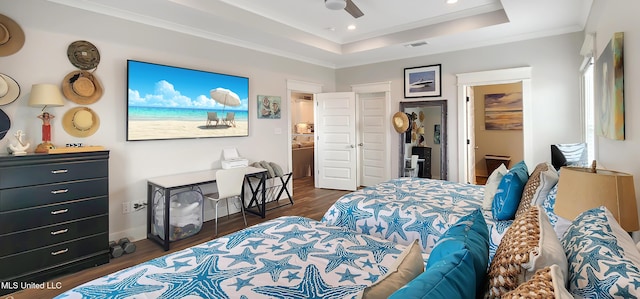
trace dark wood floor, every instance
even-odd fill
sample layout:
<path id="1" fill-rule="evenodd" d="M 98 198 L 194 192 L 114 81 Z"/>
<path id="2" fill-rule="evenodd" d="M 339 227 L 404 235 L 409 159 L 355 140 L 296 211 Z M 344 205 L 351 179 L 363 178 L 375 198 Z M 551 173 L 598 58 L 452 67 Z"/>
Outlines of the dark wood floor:
<path id="1" fill-rule="evenodd" d="M 111 260 L 110 263 L 51 280 L 54 284 L 60 282 L 62 288 L 57 290 L 24 290 L 10 295 L 15 299 L 24 298 L 51 298 L 83 283 L 116 271 L 151 259 L 168 253 L 156 244 L 146 239 L 135 242 L 137 251 Z M 297 215 L 320 220 L 329 207 L 342 195 L 349 192 L 343 191 L 314 188 L 312 177 L 293 180 L 294 204 L 268 211 L 265 219 L 247 213 L 247 223 L 251 225 L 282 216 Z M 179 250 L 214 239 L 214 221 L 206 221 L 199 233 L 191 237 L 171 243 L 170 253 Z M 230 215 L 229 219 L 225 217 L 220 218 L 218 225 L 219 236 L 229 234 L 245 227 L 240 213 Z M 0 296 L 3 299 L 12 297 Z M 281 205 L 285 202 L 281 200 Z"/>

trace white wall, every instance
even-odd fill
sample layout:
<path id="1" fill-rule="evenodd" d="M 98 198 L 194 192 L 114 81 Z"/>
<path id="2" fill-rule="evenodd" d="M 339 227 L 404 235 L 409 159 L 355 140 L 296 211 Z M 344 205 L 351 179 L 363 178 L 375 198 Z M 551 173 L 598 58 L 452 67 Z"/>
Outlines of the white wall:
<path id="1" fill-rule="evenodd" d="M 122 214 L 122 201 L 146 201 L 146 180 L 152 177 L 219 167 L 222 148 L 237 147 L 241 155 L 253 161 L 264 160 L 276 162 L 286 168 L 288 156 L 287 138 L 289 107 L 283 107 L 282 119 L 256 119 L 256 95 L 272 95 L 287 99 L 286 80 L 291 79 L 322 84 L 325 91 L 334 91 L 335 74 L 334 70 L 172 32 L 65 7 L 41 0 L 26 0 L 22 1 L 0 0 L 1 13 L 17 21 L 25 32 L 26 40 L 23 48 L 15 54 L 0 58 L 0 71 L 14 78 L 21 87 L 21 95 L 15 102 L 1 107 L 11 118 L 12 126 L 6 137 L 0 141 L 0 148 L 3 152 L 16 130 L 22 129 L 33 146 L 40 142 L 42 122 L 35 117 L 41 111 L 27 106 L 31 85 L 35 83 L 60 83 L 66 74 L 75 69 L 66 56 L 67 47 L 73 41 L 86 40 L 96 45 L 102 57 L 96 73 L 104 88 L 104 94 L 98 102 L 88 106 L 100 116 L 100 128 L 94 135 L 87 138 L 75 138 L 64 132 L 60 121 L 65 112 L 76 104 L 67 100 L 64 107 L 46 108 L 57 117 L 52 122 L 52 142 L 58 145 L 79 142 L 89 145 L 102 145 L 110 150 L 110 228 L 111 240 L 126 236 L 133 239 L 146 238 L 146 211 L 141 211 L 126 215 Z M 249 137 L 126 142 L 126 59 L 132 59 L 243 76 L 250 78 L 250 92 Z M 206 203 L 209 214 L 211 205 Z"/>
<path id="2" fill-rule="evenodd" d="M 636 197 L 640 197 L 640 164 L 637 157 L 640 146 L 640 119 L 636 116 L 640 115 L 640 85 L 636 83 L 640 81 L 640 21 L 637 14 L 640 9 L 640 2 L 632 0 L 624 0 L 612 1 L 596 0 L 589 18 L 585 32 L 590 33 L 595 33 L 595 39 L 596 57 L 598 57 L 615 32 L 624 32 L 624 46 L 623 50 L 624 60 L 625 136 L 625 141 L 618 141 L 596 136 L 596 159 L 600 167 L 629 173 L 634 175 Z M 640 235 L 636 235 L 636 240 L 640 239 Z M 638 205 L 640 212 L 640 201 Z"/>
<path id="3" fill-rule="evenodd" d="M 337 90 L 347 90 L 350 85 L 372 82 L 391 81 L 391 107 L 398 109 L 400 101 L 424 100 L 435 100 L 446 99 L 448 103 L 448 144 L 448 179 L 455 180 L 458 176 L 458 152 L 460 148 L 458 142 L 458 112 L 456 74 L 528 66 L 532 67 L 533 113 L 535 127 L 533 128 L 534 144 L 533 161 L 550 161 L 550 144 L 562 142 L 566 140 L 580 140 L 580 115 L 576 111 L 580 103 L 579 68 L 582 57 L 578 54 L 582 43 L 582 33 L 574 33 L 550 37 L 466 50 L 340 69 L 336 73 Z M 403 99 L 403 68 L 429 65 L 442 63 L 442 98 L 421 98 Z M 391 146 L 392 169 L 398 169 L 398 146 Z M 399 134 L 390 139 L 393 144 L 399 144 L 401 138 Z M 392 109 L 389 118 L 397 111 Z"/>

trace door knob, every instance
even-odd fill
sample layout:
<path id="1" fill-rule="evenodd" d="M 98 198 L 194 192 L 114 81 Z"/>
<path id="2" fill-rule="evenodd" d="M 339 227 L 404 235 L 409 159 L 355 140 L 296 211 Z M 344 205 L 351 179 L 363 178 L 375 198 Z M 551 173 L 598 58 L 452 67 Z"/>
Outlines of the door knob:
<path id="1" fill-rule="evenodd" d="M 363 143 L 360 143 L 357 145 L 362 146 L 363 146 Z"/>

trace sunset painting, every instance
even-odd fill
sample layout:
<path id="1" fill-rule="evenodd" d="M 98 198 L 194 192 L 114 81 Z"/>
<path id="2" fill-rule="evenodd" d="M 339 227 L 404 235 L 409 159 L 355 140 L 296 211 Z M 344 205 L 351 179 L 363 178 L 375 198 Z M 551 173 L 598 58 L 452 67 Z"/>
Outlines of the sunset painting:
<path id="1" fill-rule="evenodd" d="M 512 93 L 507 93 L 485 94 L 485 130 L 523 130 L 523 119 L 522 92 L 514 92 Z"/>

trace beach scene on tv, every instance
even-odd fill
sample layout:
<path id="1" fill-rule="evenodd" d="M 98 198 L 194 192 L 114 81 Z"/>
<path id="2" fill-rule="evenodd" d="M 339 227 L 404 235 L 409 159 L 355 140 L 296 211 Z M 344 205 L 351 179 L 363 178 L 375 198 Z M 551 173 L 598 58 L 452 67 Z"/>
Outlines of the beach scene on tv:
<path id="1" fill-rule="evenodd" d="M 127 140 L 148 140 L 194 138 L 221 137 L 248 136 L 248 99 L 249 87 L 248 78 L 217 73 L 130 60 L 127 64 L 128 85 L 127 112 Z"/>

